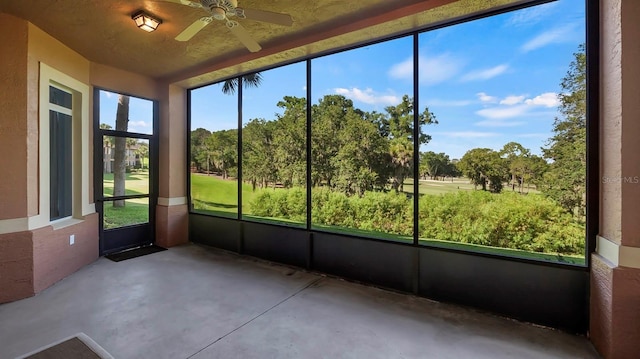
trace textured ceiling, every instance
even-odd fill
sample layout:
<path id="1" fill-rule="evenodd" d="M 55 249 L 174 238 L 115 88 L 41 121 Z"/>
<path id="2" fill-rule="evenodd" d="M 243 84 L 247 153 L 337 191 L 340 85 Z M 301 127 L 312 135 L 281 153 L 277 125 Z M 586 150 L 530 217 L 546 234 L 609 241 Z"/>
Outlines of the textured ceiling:
<path id="1" fill-rule="evenodd" d="M 210 82 L 241 72 L 246 72 L 382 37 L 511 4 L 528 2 L 521 0 L 331 0 L 238 0 L 239 7 L 260 9 L 291 14 L 294 20 L 293 26 L 286 27 L 244 19 L 238 20 L 263 48 L 259 53 L 250 53 L 227 29 L 223 23 L 214 21 L 187 42 L 177 42 L 173 38 L 193 22 L 206 14 L 203 10 L 159 0 L 0 0 L 0 11 L 28 20 L 82 55 L 92 61 L 191 87 Z M 131 19 L 131 14 L 141 8 L 163 20 L 157 31 L 149 33 L 137 29 Z"/>

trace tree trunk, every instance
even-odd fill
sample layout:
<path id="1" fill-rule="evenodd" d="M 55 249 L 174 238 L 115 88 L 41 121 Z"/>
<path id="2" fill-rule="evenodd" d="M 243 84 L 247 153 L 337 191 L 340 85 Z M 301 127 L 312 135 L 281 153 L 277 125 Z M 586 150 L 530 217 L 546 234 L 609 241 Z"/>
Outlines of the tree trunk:
<path id="1" fill-rule="evenodd" d="M 115 137 L 114 158 L 114 167 L 113 171 L 114 175 L 114 187 L 113 196 L 125 196 L 126 162 L 126 138 L 120 137 Z M 128 131 L 129 101 L 129 96 L 119 95 L 117 108 L 115 129 L 118 131 Z M 124 207 L 126 201 L 122 200 L 117 200 L 112 202 L 114 207 Z"/>

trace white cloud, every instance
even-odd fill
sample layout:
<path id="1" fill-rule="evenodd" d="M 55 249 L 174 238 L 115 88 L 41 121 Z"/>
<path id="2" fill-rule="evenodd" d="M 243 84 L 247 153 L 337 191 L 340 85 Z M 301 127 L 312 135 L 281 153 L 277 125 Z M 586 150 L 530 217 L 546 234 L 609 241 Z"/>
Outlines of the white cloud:
<path id="1" fill-rule="evenodd" d="M 500 135 L 497 133 L 490 132 L 468 131 L 456 131 L 452 132 L 435 132 L 431 135 L 440 135 L 451 138 L 483 138 L 494 137 Z"/>
<path id="2" fill-rule="evenodd" d="M 504 98 L 504 99 L 499 102 L 499 104 L 504 105 L 515 105 L 521 103 L 525 100 L 525 96 L 523 95 L 519 96 L 511 95 Z"/>
<path id="3" fill-rule="evenodd" d="M 538 111 L 539 107 L 552 108 L 559 106 L 558 94 L 552 92 L 548 92 L 539 95 L 532 98 L 526 99 L 524 95 L 519 96 L 511 95 L 506 97 L 500 101 L 498 106 L 482 109 L 475 112 L 478 115 L 488 120 L 481 121 L 475 124 L 480 126 L 503 127 L 507 127 L 519 125 L 521 123 L 507 122 L 503 121 L 511 118 L 554 116 L 554 112 L 544 111 Z"/>
<path id="4" fill-rule="evenodd" d="M 509 121 L 505 119 L 489 119 L 491 120 L 486 120 L 480 121 L 475 123 L 476 126 L 487 127 L 511 127 L 520 126 L 525 124 L 525 122 L 521 121 Z"/>
<path id="5" fill-rule="evenodd" d="M 570 24 L 557 28 L 549 30 L 538 35 L 521 46 L 521 51 L 526 52 L 532 51 L 547 45 L 561 43 L 571 40 L 573 37 L 574 29 L 576 28 L 576 24 Z"/>
<path id="6" fill-rule="evenodd" d="M 353 100 L 359 101 L 368 104 L 377 104 L 392 105 L 396 105 L 401 102 L 401 98 L 397 96 L 393 95 L 382 95 L 376 94 L 370 87 L 364 90 L 354 87 L 350 89 L 342 88 L 335 88 L 334 90 L 336 94 L 342 95 Z"/>
<path id="7" fill-rule="evenodd" d="M 305 91 L 307 90 L 307 86 L 306 85 L 302 87 L 302 90 Z"/>
<path id="8" fill-rule="evenodd" d="M 423 55 L 419 55 L 419 80 L 422 85 L 431 85 L 443 82 L 453 77 L 460 71 L 463 66 L 462 61 L 454 57 L 451 54 L 446 53 L 435 56 L 426 57 Z M 388 72 L 389 77 L 396 79 L 413 79 L 413 56 L 406 60 L 392 66 Z"/>
<path id="9" fill-rule="evenodd" d="M 520 116 L 524 114 L 529 110 L 529 106 L 525 104 L 521 104 L 521 105 L 505 107 L 494 107 L 490 108 L 482 109 L 476 112 L 477 115 L 487 118 L 492 119 L 504 119 L 516 117 Z"/>
<path id="10" fill-rule="evenodd" d="M 515 11 L 512 16 L 508 18 L 505 22 L 505 26 L 515 26 L 517 27 L 531 25 L 535 24 L 544 19 L 558 3 L 556 2 L 552 2 L 537 6 L 534 6 L 526 9 Z"/>
<path id="11" fill-rule="evenodd" d="M 467 100 L 452 100 L 432 99 L 427 99 L 425 105 L 428 106 L 453 107 L 462 107 L 470 105 L 474 103 L 473 101 Z"/>
<path id="12" fill-rule="evenodd" d="M 388 71 L 388 75 L 393 78 L 400 79 L 413 79 L 413 58 L 411 57 L 406 60 L 402 62 L 396 64 L 392 66 L 390 70 Z"/>
<path id="13" fill-rule="evenodd" d="M 543 106 L 550 108 L 553 107 L 557 107 L 560 103 L 558 98 L 558 94 L 551 92 L 547 92 L 535 97 L 532 99 L 528 99 L 524 102 L 528 105 Z"/>
<path id="14" fill-rule="evenodd" d="M 149 127 L 149 123 L 148 125 L 145 121 L 129 121 L 128 124 L 128 126 L 137 127 Z"/>
<path id="15" fill-rule="evenodd" d="M 493 78 L 502 74 L 508 70 L 508 65 L 502 64 L 491 68 L 473 71 L 470 72 L 464 75 L 461 79 L 462 82 L 487 80 Z"/>
<path id="16" fill-rule="evenodd" d="M 106 91 L 104 91 L 106 97 L 108 98 L 112 98 L 114 95 L 113 93 Z"/>
<path id="17" fill-rule="evenodd" d="M 475 95 L 480 99 L 480 101 L 488 103 L 496 102 L 497 100 L 497 98 L 493 96 L 489 96 L 489 95 L 483 92 L 480 92 Z"/>

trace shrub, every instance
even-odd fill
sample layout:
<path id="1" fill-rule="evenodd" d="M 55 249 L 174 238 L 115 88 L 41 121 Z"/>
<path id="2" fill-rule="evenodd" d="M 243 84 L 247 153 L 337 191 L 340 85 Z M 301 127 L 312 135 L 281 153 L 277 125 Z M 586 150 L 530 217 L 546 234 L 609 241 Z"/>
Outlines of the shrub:
<path id="1" fill-rule="evenodd" d="M 584 254 L 584 226 L 578 223 L 555 202 L 547 197 L 535 194 L 523 195 L 510 192 L 495 194 L 484 191 L 462 191 L 440 195 L 422 195 L 419 200 L 419 238 L 434 239 L 538 252 L 566 254 Z M 409 237 L 413 232 L 413 201 L 409 196 L 392 192 L 366 192 L 362 197 L 350 196 L 324 188 L 313 188 L 312 193 L 312 222 L 316 224 L 387 233 Z M 302 188 L 287 189 L 264 189 L 259 191 L 250 203 L 252 215 L 302 221 L 306 220 L 306 190 Z"/>

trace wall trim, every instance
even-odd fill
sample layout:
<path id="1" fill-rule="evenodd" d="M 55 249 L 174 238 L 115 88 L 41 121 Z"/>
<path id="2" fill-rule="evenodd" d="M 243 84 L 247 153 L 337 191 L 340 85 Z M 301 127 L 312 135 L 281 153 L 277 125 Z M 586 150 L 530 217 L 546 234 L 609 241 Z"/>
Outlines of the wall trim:
<path id="1" fill-rule="evenodd" d="M 95 213 L 95 204 L 92 203 L 86 207 L 92 209 L 87 213 L 83 213 L 83 218 L 74 218 L 72 217 L 63 219 L 58 221 L 50 222 L 49 219 L 41 215 L 34 215 L 36 216 L 0 220 L 0 235 L 5 234 L 22 232 L 35 230 L 46 227 L 50 225 L 56 230 L 72 225 L 84 222 L 84 216 L 90 215 Z"/>
<path id="2" fill-rule="evenodd" d="M 187 198 L 185 197 L 168 197 L 170 198 L 162 197 L 158 197 L 158 205 L 163 206 L 171 206 L 186 205 L 187 203 Z"/>
<path id="3" fill-rule="evenodd" d="M 29 227 L 29 218 L 25 217 L 24 218 L 8 219 L 0 220 L 0 235 L 3 234 L 19 232 L 27 231 Z"/>
<path id="4" fill-rule="evenodd" d="M 615 266 L 627 267 L 632 268 L 640 269 L 640 248 L 621 245 L 611 241 L 601 236 L 597 236 L 597 243 L 596 252 L 605 259 L 610 262 Z"/>

